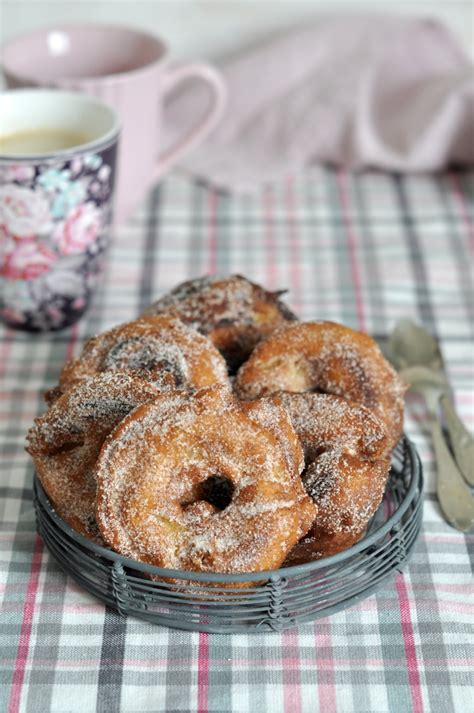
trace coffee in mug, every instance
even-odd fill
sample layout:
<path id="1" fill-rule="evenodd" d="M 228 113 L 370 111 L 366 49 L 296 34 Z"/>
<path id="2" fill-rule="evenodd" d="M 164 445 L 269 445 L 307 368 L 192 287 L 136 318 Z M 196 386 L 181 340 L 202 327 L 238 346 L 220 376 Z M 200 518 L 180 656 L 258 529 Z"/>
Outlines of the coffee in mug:
<path id="1" fill-rule="evenodd" d="M 7 156 L 9 155 L 18 156 L 28 155 L 32 153 L 47 153 L 53 151 L 60 151 L 78 146 L 86 143 L 91 139 L 85 133 L 63 129 L 38 128 L 15 132 L 3 135 L 0 132 L 0 154 Z"/>
<path id="2" fill-rule="evenodd" d="M 10 326 L 30 331 L 60 329 L 74 323 L 86 310 L 102 271 L 112 217 L 119 124 L 116 113 L 109 107 L 94 99 L 76 93 L 53 90 L 36 89 L 0 92 L 0 318 Z"/>
<path id="3" fill-rule="evenodd" d="M 79 23 L 46 28 L 13 38 L 3 48 L 1 59 L 7 86 L 11 88 L 34 86 L 56 87 L 92 95 L 115 109 L 120 118 L 122 128 L 118 168 L 116 217 L 118 224 L 127 217 L 143 197 L 147 190 L 171 168 L 186 153 L 203 141 L 220 120 L 226 106 L 226 89 L 224 81 L 218 70 L 208 64 L 195 62 L 176 65 L 170 64 L 168 48 L 164 40 L 141 30 L 118 26 L 89 23 Z M 188 80 L 202 82 L 209 90 L 209 107 L 204 116 L 190 116 L 189 130 L 171 146 L 163 146 L 163 126 L 166 121 L 166 96 Z"/>

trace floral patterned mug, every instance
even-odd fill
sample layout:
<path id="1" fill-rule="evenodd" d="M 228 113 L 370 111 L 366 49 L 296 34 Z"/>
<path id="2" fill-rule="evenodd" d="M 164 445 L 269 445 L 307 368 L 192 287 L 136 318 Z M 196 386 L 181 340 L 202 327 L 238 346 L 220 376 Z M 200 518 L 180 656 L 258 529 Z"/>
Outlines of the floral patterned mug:
<path id="1" fill-rule="evenodd" d="M 86 310 L 103 268 L 105 250 L 111 223 L 119 123 L 115 112 L 104 104 L 80 94 L 63 91 L 39 89 L 0 92 L 0 318 L 10 326 L 30 331 L 43 331 L 61 329 L 77 321 Z M 56 132 L 81 137 L 78 144 L 55 150 L 33 153 L 16 148 L 15 153 L 2 149 L 2 136 L 21 135 L 40 131 Z"/>

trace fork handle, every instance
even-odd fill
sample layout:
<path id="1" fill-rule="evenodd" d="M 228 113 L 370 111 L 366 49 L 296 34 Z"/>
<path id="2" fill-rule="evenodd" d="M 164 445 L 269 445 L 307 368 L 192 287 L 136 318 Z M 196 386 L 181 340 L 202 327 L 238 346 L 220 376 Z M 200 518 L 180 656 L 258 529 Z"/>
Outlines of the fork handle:
<path id="1" fill-rule="evenodd" d="M 443 395 L 440 400 L 441 407 L 444 415 L 451 443 L 456 461 L 463 476 L 470 486 L 474 488 L 474 439 L 464 426 L 455 409 L 454 404 L 447 395 Z"/>
<path id="2" fill-rule="evenodd" d="M 440 506 L 446 519 L 452 526 L 461 531 L 466 532 L 474 528 L 474 497 L 464 480 L 448 448 L 439 423 L 437 419 L 433 419 L 431 425 L 433 443 L 436 458 L 437 474 L 437 493 Z"/>

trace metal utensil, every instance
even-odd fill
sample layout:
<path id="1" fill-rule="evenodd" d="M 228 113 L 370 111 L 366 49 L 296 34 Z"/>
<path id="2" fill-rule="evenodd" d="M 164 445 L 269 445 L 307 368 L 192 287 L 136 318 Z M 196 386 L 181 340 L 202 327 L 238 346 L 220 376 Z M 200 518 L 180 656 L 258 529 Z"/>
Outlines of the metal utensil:
<path id="1" fill-rule="evenodd" d="M 456 412 L 453 400 L 446 393 L 440 396 L 440 405 L 448 431 L 456 460 L 463 476 L 470 486 L 474 488 L 474 440 L 470 433 L 469 433 Z"/>
<path id="2" fill-rule="evenodd" d="M 431 421 L 431 431 L 438 469 L 437 488 L 439 503 L 448 522 L 461 531 L 467 531 L 474 527 L 474 495 L 466 482 L 474 484 L 473 464 L 474 442 L 456 414 L 450 395 L 450 387 L 444 369 L 443 359 L 437 343 L 424 329 L 409 320 L 401 320 L 396 326 L 389 340 L 386 350 L 386 355 L 412 390 L 423 395 Z M 439 413 L 441 403 L 457 463 L 453 458 L 445 440 L 440 424 Z"/>
<path id="3" fill-rule="evenodd" d="M 474 439 L 467 430 L 456 412 L 452 396 L 451 388 L 447 378 L 442 355 L 437 341 L 426 331 L 420 326 L 408 320 L 400 320 L 396 326 L 388 344 L 389 358 L 415 390 L 417 385 L 429 384 L 432 389 L 439 388 L 439 396 L 440 404 L 450 438 L 456 461 L 465 480 L 474 488 Z"/>

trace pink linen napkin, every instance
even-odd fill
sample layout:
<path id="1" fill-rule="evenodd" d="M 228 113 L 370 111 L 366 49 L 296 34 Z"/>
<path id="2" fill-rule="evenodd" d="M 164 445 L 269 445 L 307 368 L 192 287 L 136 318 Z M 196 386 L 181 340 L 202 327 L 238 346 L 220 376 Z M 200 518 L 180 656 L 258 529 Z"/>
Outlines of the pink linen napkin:
<path id="1" fill-rule="evenodd" d="M 438 170 L 450 162 L 474 164 L 474 84 L 471 64 L 448 31 L 436 21 L 389 16 L 324 16 L 316 23 L 275 40 L 221 67 L 229 87 L 229 104 L 223 121 L 210 138 L 182 162 L 182 168 L 222 188 L 239 191 L 252 190 L 262 183 L 300 172 L 309 162 L 324 161 L 354 169 L 370 167 L 406 172 Z M 206 106 L 206 93 L 197 86 L 175 98 L 169 108 L 169 123 L 177 134 Z"/>

